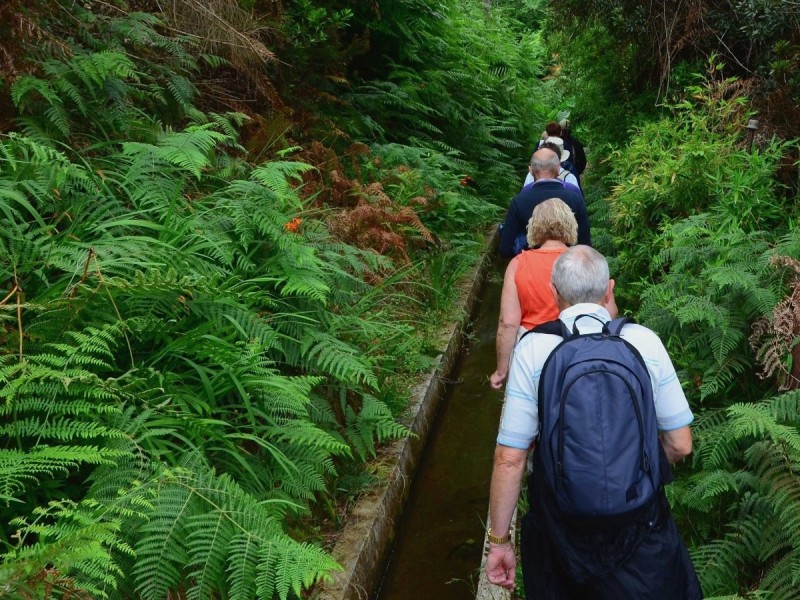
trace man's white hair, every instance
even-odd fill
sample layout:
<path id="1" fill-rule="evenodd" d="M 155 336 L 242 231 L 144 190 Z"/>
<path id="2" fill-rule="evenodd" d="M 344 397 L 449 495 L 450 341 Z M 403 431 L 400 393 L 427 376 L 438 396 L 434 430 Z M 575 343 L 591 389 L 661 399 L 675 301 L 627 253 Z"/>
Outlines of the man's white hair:
<path id="1" fill-rule="evenodd" d="M 604 256 L 596 250 L 586 245 L 577 245 L 570 248 L 558 257 L 552 271 L 551 280 L 562 300 L 571 306 L 580 303 L 599 303 L 603 301 L 609 283 L 609 269 L 608 264 Z"/>
<path id="2" fill-rule="evenodd" d="M 560 158 L 556 153 L 548 149 L 541 149 L 534 152 L 531 158 L 530 165 L 532 173 L 536 179 L 540 179 L 542 175 L 549 175 L 556 178 L 560 170 Z"/>

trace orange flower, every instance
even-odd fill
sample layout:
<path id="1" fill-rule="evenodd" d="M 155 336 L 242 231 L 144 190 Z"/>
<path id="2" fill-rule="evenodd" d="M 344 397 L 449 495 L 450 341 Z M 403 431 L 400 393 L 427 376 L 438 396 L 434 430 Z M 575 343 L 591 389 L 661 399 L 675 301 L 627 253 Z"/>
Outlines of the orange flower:
<path id="1" fill-rule="evenodd" d="M 297 231 L 302 223 L 302 218 L 296 217 L 284 225 L 285 230 L 292 232 L 297 232 Z"/>

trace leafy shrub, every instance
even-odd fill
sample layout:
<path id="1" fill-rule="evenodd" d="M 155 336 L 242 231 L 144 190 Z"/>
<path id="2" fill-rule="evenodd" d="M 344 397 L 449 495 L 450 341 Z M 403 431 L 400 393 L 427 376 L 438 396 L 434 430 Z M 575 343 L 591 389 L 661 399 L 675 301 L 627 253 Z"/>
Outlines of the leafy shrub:
<path id="1" fill-rule="evenodd" d="M 213 32 L 202 49 L 194 36 L 176 36 L 154 15 L 103 5 L 58 6 L 70 19 L 45 24 L 61 42 L 56 53 L 42 51 L 10 87 L 19 129 L 0 136 L 0 276 L 8 293 L 0 308 L 4 331 L 0 368 L 3 425 L 0 429 L 0 521 L 9 541 L 0 571 L 4 594 L 47 598 L 55 588 L 72 597 L 161 598 L 174 592 L 191 597 L 264 598 L 296 596 L 338 567 L 321 548 L 289 536 L 292 526 L 333 505 L 330 494 L 339 473 L 351 474 L 384 440 L 408 434 L 397 422 L 409 374 L 429 367 L 436 350 L 418 316 L 430 306 L 443 311 L 455 295 L 455 282 L 482 250 L 485 225 L 497 219 L 504 193 L 518 187 L 517 161 L 539 110 L 532 87 L 542 49 L 537 37 L 499 10 L 489 20 L 474 1 L 461 13 L 452 1 L 437 12 L 414 0 L 406 0 L 375 29 L 399 42 L 382 80 L 357 78 L 339 125 L 321 117 L 334 134 L 332 143 L 309 142 L 298 160 L 264 160 L 275 150 L 241 145 L 239 133 L 252 119 L 229 108 L 247 106 L 209 82 L 209 70 L 235 72 L 278 105 L 261 65 L 279 68 L 244 12 L 221 3 L 174 2 L 163 15 L 175 29 Z M 268 10 L 284 34 L 299 43 L 299 54 L 342 56 L 350 28 L 376 16 L 360 7 L 303 2 Z M 331 90 L 348 83 L 321 67 L 308 82 L 327 80 Z M 309 139 L 289 126 L 268 142 Z"/>
<path id="2" fill-rule="evenodd" d="M 610 226 L 618 253 L 615 262 L 623 297 L 639 301 L 638 317 L 661 334 L 684 380 L 696 413 L 694 469 L 670 491 L 677 516 L 692 545 L 691 550 L 706 596 L 796 598 L 799 542 L 796 535 L 798 424 L 800 417 L 794 392 L 777 397 L 771 385 L 755 378 L 756 358 L 748 338 L 767 349 L 771 369 L 793 355 L 796 338 L 788 342 L 771 322 L 774 309 L 786 304 L 786 278 L 775 273 L 775 255 L 794 255 L 796 209 L 775 177 L 783 157 L 793 150 L 791 143 L 768 139 L 750 152 L 736 129 L 746 102 L 735 79 L 689 87 L 686 100 L 672 107 L 672 113 L 637 130 L 627 148 L 617 151 L 609 179 L 613 184 L 610 199 Z M 753 323 L 760 323 L 759 335 L 751 337 Z"/>
<path id="3" fill-rule="evenodd" d="M 361 276 L 380 261 L 369 254 L 335 243 L 319 224 L 292 225 L 303 208 L 295 185 L 308 164 L 280 161 L 232 167 L 242 115 L 207 115 L 188 109 L 194 121 L 181 128 L 166 128 L 151 118 L 145 135 L 114 144 L 118 121 L 135 122 L 139 115 L 134 89 L 113 82 L 148 68 L 125 55 L 101 54 L 82 54 L 61 64 L 47 63 L 45 74 L 62 80 L 20 78 L 13 98 L 28 112 L 22 133 L 0 138 L 0 196 L 3 224 L 0 242 L 6 251 L 0 269 L 14 303 L 4 305 L 2 316 L 11 334 L 2 360 L 3 412 L 10 420 L 2 429 L 3 520 L 23 532 L 5 556 L 3 584 L 17 592 L 58 582 L 100 597 L 118 596 L 126 587 L 152 599 L 194 580 L 191 596 L 216 591 L 230 597 L 286 597 L 326 575 L 336 565 L 321 550 L 292 541 L 283 531 L 288 517 L 305 513 L 336 472 L 335 460 L 375 453 L 375 441 L 406 434 L 387 407 L 374 396 L 377 364 L 363 353 L 387 316 L 371 313 L 372 328 L 365 328 L 360 314 L 341 310 L 370 287 Z M 50 136 L 102 140 L 87 150 L 78 143 L 65 153 L 50 147 Z M 98 69 L 101 64 L 125 65 L 125 72 Z M 107 110 L 108 95 L 117 95 L 116 110 Z"/>

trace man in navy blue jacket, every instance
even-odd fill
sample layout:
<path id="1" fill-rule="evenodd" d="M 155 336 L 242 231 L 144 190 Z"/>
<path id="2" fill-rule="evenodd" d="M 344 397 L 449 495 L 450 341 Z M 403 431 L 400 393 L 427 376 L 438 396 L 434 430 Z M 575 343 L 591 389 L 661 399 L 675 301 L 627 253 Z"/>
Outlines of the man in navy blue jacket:
<path id="1" fill-rule="evenodd" d="M 575 215 L 578 226 L 578 244 L 591 245 L 590 226 L 585 203 L 581 192 L 574 186 L 563 182 L 557 179 L 560 165 L 559 158 L 551 149 L 539 149 L 531 157 L 530 169 L 534 179 L 534 183 L 523 188 L 512 201 L 502 227 L 499 248 L 499 252 L 502 257 L 511 258 L 527 247 L 525 236 L 528 222 L 536 205 L 550 198 L 562 199 L 572 210 Z"/>

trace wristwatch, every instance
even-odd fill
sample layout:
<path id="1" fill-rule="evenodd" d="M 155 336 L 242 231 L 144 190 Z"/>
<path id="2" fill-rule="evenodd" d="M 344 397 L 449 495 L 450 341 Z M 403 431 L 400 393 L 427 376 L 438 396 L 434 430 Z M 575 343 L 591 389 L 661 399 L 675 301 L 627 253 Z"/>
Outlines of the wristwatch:
<path id="1" fill-rule="evenodd" d="M 510 532 L 505 535 L 501 537 L 492 534 L 491 528 L 487 528 L 487 538 L 489 542 L 495 544 L 499 545 L 504 544 L 510 541 Z"/>

